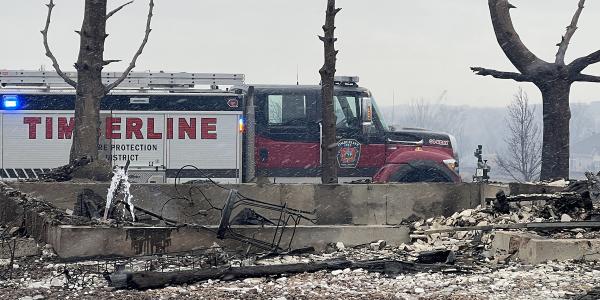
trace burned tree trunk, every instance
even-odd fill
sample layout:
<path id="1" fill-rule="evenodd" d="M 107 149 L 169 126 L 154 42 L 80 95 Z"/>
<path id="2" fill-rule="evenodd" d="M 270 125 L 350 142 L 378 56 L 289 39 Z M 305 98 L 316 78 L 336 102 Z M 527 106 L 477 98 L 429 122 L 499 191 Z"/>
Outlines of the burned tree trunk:
<path id="1" fill-rule="evenodd" d="M 324 31 L 324 36 L 319 36 L 319 38 L 324 44 L 324 64 L 320 71 L 322 90 L 322 115 L 321 168 L 321 180 L 323 184 L 338 183 L 337 170 L 337 157 L 336 118 L 334 108 L 334 78 L 336 70 L 336 57 L 338 52 L 335 48 L 335 17 L 341 8 L 335 8 L 335 0 L 328 0 L 327 5 L 325 25 L 322 27 Z"/>
<path id="2" fill-rule="evenodd" d="M 102 71 L 104 66 L 120 60 L 104 60 L 104 45 L 107 37 L 106 30 L 106 20 L 133 1 L 128 2 L 107 13 L 107 0 L 85 0 L 84 18 L 80 32 L 76 31 L 80 36 L 80 46 L 78 59 L 74 66 L 77 72 L 77 82 L 70 78 L 62 71 L 58 62 L 50 49 L 48 41 L 48 34 L 51 17 L 54 6 L 53 0 L 49 0 L 48 11 L 45 28 L 41 31 L 46 54 L 53 62 L 53 66 L 59 75 L 70 85 L 76 89 L 76 95 L 74 119 L 73 141 L 70 154 L 70 164 L 78 169 L 85 166 L 82 161 L 87 163 L 96 161 L 101 166 L 109 163 L 99 159 L 98 143 L 100 136 L 100 102 L 104 96 L 123 81 L 134 67 L 146 44 L 151 30 L 150 26 L 153 13 L 154 1 L 150 0 L 145 35 L 141 45 L 124 73 L 115 81 L 105 86 L 102 81 Z M 81 177 L 92 179 L 98 179 L 96 172 L 102 171 L 103 167 L 94 167 L 88 172 L 80 173 Z"/>
<path id="3" fill-rule="evenodd" d="M 542 93 L 543 103 L 543 123 L 542 162 L 540 178 L 544 179 L 559 178 L 568 178 L 569 174 L 569 167 L 570 117 L 569 96 L 571 83 L 563 81 L 556 81 L 549 84 L 539 85 L 538 86 Z"/>
<path id="4" fill-rule="evenodd" d="M 102 82 L 101 73 L 104 66 L 104 45 L 106 37 L 106 22 L 107 0 L 86 0 L 83 22 L 80 33 L 80 47 L 79 56 L 75 66 L 77 73 L 75 112 L 75 127 L 73 133 L 73 141 L 70 154 L 70 162 L 85 157 L 95 162 L 98 158 L 98 143 L 100 135 L 100 102 L 105 93 L 105 88 Z"/>
<path id="5" fill-rule="evenodd" d="M 567 65 L 564 60 L 570 41 L 576 31 L 578 21 L 584 8 L 585 0 L 581 0 L 566 33 L 561 40 L 554 62 L 547 62 L 539 58 L 524 45 L 513 26 L 509 10 L 515 7 L 506 0 L 488 0 L 491 17 L 497 40 L 504 53 L 520 73 L 505 72 L 477 67 L 470 68 L 479 75 L 503 79 L 510 79 L 520 82 L 532 82 L 542 91 L 544 120 L 541 179 L 545 180 L 563 178 L 569 178 L 569 123 L 570 117 L 569 100 L 570 88 L 573 82 L 600 82 L 600 77 L 580 73 L 590 65 L 600 61 L 600 50 L 591 54 L 577 59 Z"/>

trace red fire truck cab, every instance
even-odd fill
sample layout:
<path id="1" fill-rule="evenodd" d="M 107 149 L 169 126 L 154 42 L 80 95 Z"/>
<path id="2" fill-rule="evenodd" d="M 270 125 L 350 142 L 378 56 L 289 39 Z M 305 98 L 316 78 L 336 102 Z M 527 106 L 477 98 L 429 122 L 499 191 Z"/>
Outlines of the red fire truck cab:
<path id="1" fill-rule="evenodd" d="M 339 182 L 347 182 L 370 178 L 373 182 L 460 182 L 455 138 L 449 134 L 416 129 L 396 131 L 390 130 L 369 90 L 358 86 L 358 77 L 336 77 L 334 105 L 336 118 L 336 133 L 338 141 L 338 152 L 337 157 Z M 321 147 L 321 85 L 252 85 L 254 89 L 254 96 L 256 127 L 255 149 L 256 171 L 258 176 L 268 177 L 273 182 L 316 182 L 320 181 Z M 230 90 L 235 93 L 247 94 L 250 86 L 235 86 Z"/>

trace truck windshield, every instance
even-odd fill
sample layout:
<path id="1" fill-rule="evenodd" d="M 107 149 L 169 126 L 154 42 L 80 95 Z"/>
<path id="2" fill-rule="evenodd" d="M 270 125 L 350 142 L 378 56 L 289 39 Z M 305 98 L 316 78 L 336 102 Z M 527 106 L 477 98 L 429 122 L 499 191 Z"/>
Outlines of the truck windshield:
<path id="1" fill-rule="evenodd" d="M 334 101 L 336 120 L 336 126 L 338 129 L 353 128 L 359 128 L 360 111 L 361 103 L 363 98 L 368 98 L 367 96 L 354 94 L 343 95 L 345 94 L 339 94 L 334 96 Z M 374 118 L 375 126 L 384 130 L 388 130 L 387 124 L 383 116 L 374 99 L 372 99 L 372 103 L 374 111 Z"/>
<path id="2" fill-rule="evenodd" d="M 378 123 L 382 126 L 383 130 L 387 131 L 390 129 L 389 128 L 385 119 L 383 115 L 378 107 L 377 103 L 373 97 L 372 100 L 371 100 L 374 112 L 374 122 L 380 122 Z"/>

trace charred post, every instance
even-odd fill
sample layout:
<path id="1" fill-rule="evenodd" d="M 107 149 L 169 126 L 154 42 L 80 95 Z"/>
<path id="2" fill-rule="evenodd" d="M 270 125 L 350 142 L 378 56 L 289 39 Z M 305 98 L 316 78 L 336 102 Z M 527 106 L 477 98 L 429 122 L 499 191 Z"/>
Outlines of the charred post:
<path id="1" fill-rule="evenodd" d="M 321 180 L 323 184 L 338 183 L 337 170 L 337 156 L 336 119 L 334 109 L 334 78 L 336 70 L 336 57 L 338 52 L 335 48 L 335 16 L 342 8 L 335 8 L 335 0 L 328 0 L 327 5 L 325 25 L 322 27 L 324 31 L 324 36 L 319 36 L 319 38 L 324 44 L 324 64 L 320 71 L 322 90 L 322 117 L 321 166 Z"/>
<path id="2" fill-rule="evenodd" d="M 530 82 L 534 84 L 540 89 L 543 99 L 543 138 L 541 176 L 542 180 L 569 178 L 569 126 L 570 116 L 569 98 L 571 85 L 575 82 L 600 82 L 600 77 L 580 73 L 586 68 L 592 64 L 600 62 L 600 50 L 591 54 L 577 59 L 569 64 L 565 64 L 564 58 L 570 42 L 577 28 L 577 24 L 585 4 L 585 0 L 580 0 L 578 7 L 566 32 L 558 46 L 559 48 L 554 62 L 548 62 L 539 58 L 528 49 L 521 40 L 514 27 L 511 19 L 510 10 L 515 7 L 506 0 L 488 0 L 491 18 L 497 40 L 504 53 L 519 72 L 506 72 L 476 67 L 471 68 L 477 75 L 494 77 L 500 79 L 510 79 L 520 82 Z"/>
<path id="3" fill-rule="evenodd" d="M 106 36 L 106 21 L 107 1 L 85 0 L 84 18 L 80 32 L 80 49 L 78 59 L 75 65 L 77 76 L 75 111 L 75 127 L 73 133 L 73 141 L 70 154 L 71 161 L 85 157 L 93 161 L 98 160 L 98 151 L 97 146 L 100 135 L 100 101 L 105 93 L 101 77 L 104 59 L 103 55 Z"/>

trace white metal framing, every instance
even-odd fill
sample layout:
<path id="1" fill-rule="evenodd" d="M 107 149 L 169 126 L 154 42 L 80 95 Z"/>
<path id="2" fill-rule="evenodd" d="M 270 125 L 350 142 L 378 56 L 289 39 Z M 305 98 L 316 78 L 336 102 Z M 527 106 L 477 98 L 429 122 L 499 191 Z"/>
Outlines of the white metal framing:
<path id="1" fill-rule="evenodd" d="M 122 88 L 158 88 L 187 87 L 192 88 L 196 85 L 230 85 L 243 84 L 245 79 L 245 74 L 207 73 L 167 72 L 130 72 L 127 78 L 118 86 Z M 24 87 L 28 86 L 55 87 L 70 87 L 56 72 L 44 71 L 32 71 L 0 70 L 0 86 L 4 87 Z M 110 84 L 117 80 L 122 74 L 118 72 L 102 72 L 102 80 L 105 85 Z M 77 72 L 64 72 L 68 77 L 76 81 L 77 77 Z"/>

